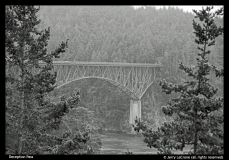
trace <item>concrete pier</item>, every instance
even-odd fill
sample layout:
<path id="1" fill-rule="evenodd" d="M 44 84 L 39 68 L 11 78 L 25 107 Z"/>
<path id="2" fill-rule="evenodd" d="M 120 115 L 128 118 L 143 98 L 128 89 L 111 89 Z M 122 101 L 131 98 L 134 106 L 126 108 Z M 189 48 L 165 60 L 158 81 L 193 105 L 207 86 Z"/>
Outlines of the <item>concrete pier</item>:
<path id="1" fill-rule="evenodd" d="M 141 120 L 141 100 L 132 100 L 131 98 L 130 103 L 130 117 L 129 122 L 130 124 L 134 124 L 135 122 L 136 116 L 139 120 L 139 117 Z"/>

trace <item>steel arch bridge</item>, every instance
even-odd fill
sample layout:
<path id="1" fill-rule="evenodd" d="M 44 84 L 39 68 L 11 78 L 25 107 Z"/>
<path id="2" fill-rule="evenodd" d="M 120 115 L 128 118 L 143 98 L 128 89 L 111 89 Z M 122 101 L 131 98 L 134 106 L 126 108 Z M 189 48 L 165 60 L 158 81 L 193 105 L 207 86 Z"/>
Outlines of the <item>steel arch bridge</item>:
<path id="1" fill-rule="evenodd" d="M 158 71 L 161 66 L 157 64 L 153 64 L 131 63 L 122 63 L 100 62 L 83 62 L 61 61 L 53 61 L 54 69 L 57 73 L 57 89 L 74 81 L 87 78 L 98 78 L 110 81 L 112 83 L 120 88 L 130 94 L 132 99 L 141 99 L 147 89 L 151 86 L 155 79 L 158 73 Z M 44 63 L 40 63 L 41 66 L 46 64 Z"/>
<path id="2" fill-rule="evenodd" d="M 106 80 L 117 86 L 122 90 L 129 94 L 131 98 L 130 103 L 130 124 L 133 124 L 136 117 L 141 118 L 141 99 L 147 90 L 155 81 L 157 77 L 162 66 L 159 64 L 130 63 L 124 63 L 102 62 L 89 62 L 67 61 L 53 61 L 54 69 L 57 73 L 57 89 L 72 82 L 82 79 L 89 78 L 98 78 Z M 44 66 L 47 64 L 43 62 L 40 62 L 39 65 Z"/>

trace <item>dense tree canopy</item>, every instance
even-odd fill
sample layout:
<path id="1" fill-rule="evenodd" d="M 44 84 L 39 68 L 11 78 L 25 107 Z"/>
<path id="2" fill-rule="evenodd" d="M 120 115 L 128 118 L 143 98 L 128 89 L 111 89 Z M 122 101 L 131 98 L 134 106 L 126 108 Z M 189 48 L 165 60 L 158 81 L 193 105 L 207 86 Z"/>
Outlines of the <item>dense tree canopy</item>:
<path id="1" fill-rule="evenodd" d="M 95 79 L 91 79 L 76 81 L 57 90 L 52 91 L 55 87 L 55 73 L 51 72 L 52 64 L 52 60 L 59 61 L 87 61 L 110 62 L 145 63 L 161 63 L 163 66 L 159 78 L 163 78 L 173 83 L 183 82 L 190 78 L 179 69 L 180 61 L 185 65 L 192 66 L 197 65 L 196 60 L 198 51 L 192 24 L 194 18 L 194 14 L 185 12 L 180 9 L 171 7 L 158 9 L 154 7 L 142 7 L 135 9 L 130 6 L 40 6 L 40 10 L 38 9 L 32 12 L 32 19 L 26 21 L 27 29 L 25 36 L 30 37 L 23 40 L 23 29 L 20 24 L 16 19 L 23 19 L 22 9 L 17 10 L 18 15 L 12 14 L 13 7 L 6 8 L 6 65 L 10 64 L 18 66 L 25 64 L 22 68 L 25 68 L 25 83 L 29 89 L 27 95 L 30 95 L 33 87 L 33 99 L 40 99 L 39 103 L 31 105 L 36 107 L 42 104 L 45 107 L 49 106 L 51 119 L 56 116 L 72 119 L 71 114 L 65 115 L 53 114 L 62 112 L 65 108 L 67 104 L 77 115 L 79 111 L 83 111 L 82 117 L 90 115 L 94 120 L 86 119 L 87 125 L 79 123 L 78 127 L 85 131 L 85 127 L 88 125 L 96 130 L 101 129 L 130 132 L 129 119 L 129 107 L 130 97 L 116 87 L 104 80 Z M 166 101 L 177 96 L 177 94 L 169 95 L 161 92 L 162 90 L 156 82 L 146 93 L 143 97 L 142 102 L 142 118 L 148 122 L 155 130 L 161 125 L 164 120 L 171 120 L 171 117 L 167 116 L 160 110 L 160 106 L 166 105 Z M 20 106 L 21 90 L 17 88 L 22 81 L 20 77 L 16 83 L 11 83 L 13 79 L 12 75 L 7 74 L 6 100 L 9 107 L 13 106 Z M 211 54 L 205 56 L 209 59 L 209 63 L 219 68 L 223 68 L 223 34 L 217 37 L 214 45 L 209 47 Z M 48 63 L 46 69 L 43 73 L 32 78 L 34 75 L 30 74 L 30 65 L 37 67 L 38 60 L 42 60 Z M 215 78 L 214 74 L 211 70 L 209 79 L 211 83 L 219 89 L 215 96 L 222 96 L 223 92 L 223 79 L 220 77 Z M 70 97 L 75 88 L 80 88 L 80 95 L 81 99 L 80 103 L 72 104 L 67 101 L 63 96 Z M 76 151 L 80 153 L 88 152 L 80 149 L 90 146 L 91 140 L 79 147 L 75 145 L 70 146 L 68 151 L 72 153 Z M 11 116 L 19 111 L 20 109 L 7 110 L 7 116 L 10 128 L 15 128 L 18 124 L 13 122 Z M 54 121 L 59 130 L 55 133 L 66 133 L 66 126 L 61 118 Z M 22 57 L 17 50 L 21 50 L 25 40 L 28 48 L 27 56 Z M 213 18 L 217 26 L 223 26 L 223 15 Z M 55 142 L 52 146 L 54 149 L 46 153 L 67 153 L 67 151 L 57 150 L 54 145 L 59 144 Z M 47 101 L 43 101 L 47 92 L 51 92 L 50 96 L 50 100 L 53 104 L 48 105 Z M 68 48 L 64 48 L 66 43 L 61 43 L 58 50 L 57 46 L 61 41 L 68 39 Z M 68 135 L 73 140 L 76 136 L 81 137 L 77 134 Z M 28 100 L 26 105 L 30 105 L 32 98 L 27 96 Z M 30 124 L 34 124 L 38 119 L 33 119 Z M 66 120 L 66 125 L 71 126 L 70 121 Z M 89 132 L 85 132 L 85 137 L 88 137 Z M 66 52 L 63 54 L 56 54 L 60 52 Z M 61 97 L 65 99 L 64 101 L 60 101 Z M 75 122 L 81 121 L 76 118 Z M 92 152 L 89 147 L 88 153 Z M 71 145 L 76 143 L 69 142 Z M 33 110 L 33 107 L 27 109 Z"/>
<path id="2" fill-rule="evenodd" d="M 192 21 L 194 18 L 194 14 L 185 12 L 181 9 L 172 7 L 157 9 L 154 7 L 142 7 L 135 9 L 130 6 L 42 6 L 38 14 L 42 21 L 39 27 L 51 27 L 51 35 L 48 47 L 48 51 L 55 49 L 55 45 L 61 37 L 69 39 L 69 49 L 56 60 L 83 61 L 129 62 L 152 63 L 162 63 L 163 67 L 161 70 L 160 78 L 164 78 L 174 84 L 189 78 L 179 70 L 179 63 L 181 62 L 186 65 L 196 65 L 195 60 L 198 50 L 194 41 L 195 37 L 193 33 Z M 82 103 L 89 105 L 94 102 L 105 107 L 110 106 L 122 111 L 120 105 L 128 109 L 129 105 L 129 96 L 121 96 L 125 99 L 119 101 L 121 104 L 113 107 L 114 102 L 110 102 L 120 91 L 112 85 L 102 85 L 104 81 L 97 80 L 93 83 L 85 80 L 74 84 L 82 88 L 85 88 L 80 90 L 85 93 L 88 87 L 89 90 L 98 90 L 89 95 L 82 93 Z M 165 100 L 173 97 L 174 95 L 165 95 L 156 83 L 149 90 L 143 98 L 143 116 L 154 125 L 159 123 L 156 119 L 160 119 L 160 124 L 164 119 L 164 114 L 158 109 L 160 105 L 165 105 Z M 216 45 L 210 48 L 211 52 L 209 62 L 219 67 L 223 68 L 223 35 L 216 38 Z M 211 80 L 219 89 L 216 95 L 222 95 L 223 91 L 223 83 L 222 78 L 214 78 L 213 73 Z M 106 96 L 107 92 L 102 92 L 99 96 L 100 90 L 107 89 L 108 86 L 112 92 L 108 99 L 101 98 Z M 223 25 L 223 21 L 222 17 L 216 17 L 215 21 L 217 25 Z M 95 98 L 86 98 L 86 95 L 94 97 Z M 90 88 L 87 84 L 92 85 Z"/>
<path id="3" fill-rule="evenodd" d="M 136 9 L 130 6 L 45 6 L 41 6 L 38 16 L 42 19 L 40 26 L 42 28 L 50 26 L 52 28 L 51 35 L 48 47 L 48 51 L 51 51 L 55 49 L 55 45 L 59 40 L 61 38 L 69 39 L 69 48 L 66 54 L 63 54 L 58 60 L 94 61 L 119 62 L 130 62 L 153 63 L 157 63 L 160 61 L 164 66 L 163 76 L 176 81 L 180 79 L 179 63 L 181 60 L 184 64 L 195 65 L 195 57 L 197 50 L 194 40 L 192 21 L 194 18 L 194 14 L 186 12 L 180 9 L 171 7 L 159 9 L 159 10 L 153 7 L 140 8 Z M 221 67 L 223 66 L 223 55 L 222 44 L 223 36 L 221 36 L 216 39 L 216 45 L 210 49 L 216 51 L 211 53 L 211 62 L 212 62 Z M 217 16 L 216 21 L 217 24 L 223 24 L 223 19 Z"/>
<path id="4" fill-rule="evenodd" d="M 214 21 L 214 17 L 218 15 L 223 15 L 223 7 L 212 14 L 211 7 L 207 7 L 199 11 L 193 10 L 200 22 L 199 23 L 193 20 L 193 25 L 194 33 L 196 37 L 195 41 L 198 50 L 196 61 L 197 62 L 195 66 L 190 66 L 184 65 L 181 61 L 179 68 L 185 72 L 190 78 L 182 83 L 176 84 L 169 83 L 164 80 L 160 81 L 160 84 L 163 90 L 166 94 L 170 94 L 173 92 L 180 93 L 178 97 L 168 101 L 166 106 L 162 106 L 162 110 L 166 115 L 170 116 L 174 115 L 174 119 L 171 121 L 167 121 L 156 131 L 154 131 L 145 124 L 140 121 L 138 121 L 136 129 L 138 130 L 143 129 L 144 140 L 148 146 L 158 148 L 161 154 L 171 154 L 173 149 L 179 150 L 177 149 L 183 150 L 186 145 L 191 145 L 192 147 L 189 154 L 199 155 L 208 154 L 224 154 L 224 131 L 223 127 L 224 117 L 223 111 L 224 103 L 224 98 L 216 96 L 218 89 L 210 83 L 210 71 L 214 72 L 216 78 L 224 75 L 224 70 L 210 64 L 207 55 L 212 54 L 208 47 L 215 45 L 215 38 L 222 34 L 225 29 L 221 26 L 217 26 Z"/>
<path id="5" fill-rule="evenodd" d="M 62 121 L 62 117 L 70 111 L 73 106 L 77 105 L 79 101 L 79 91 L 74 91 L 72 95 L 67 99 L 63 98 L 55 103 L 51 102 L 47 95 L 49 93 L 55 88 L 56 78 L 56 72 L 54 72 L 52 62 L 54 57 L 58 58 L 60 53 L 64 53 L 67 46 L 67 41 L 62 43 L 51 52 L 47 52 L 47 47 L 50 34 L 50 28 L 42 30 L 38 30 L 35 26 L 41 22 L 37 18 L 36 14 L 39 10 L 39 7 L 29 6 L 5 6 L 6 13 L 5 26 L 5 52 L 6 80 L 6 108 L 5 112 L 6 120 L 6 154 L 38 154 L 65 153 L 70 154 L 85 153 L 92 153 L 93 149 L 85 145 L 90 139 L 89 131 L 71 135 L 73 147 L 67 147 L 65 146 L 71 142 L 66 137 L 56 136 L 48 133 L 59 128 Z M 40 66 L 39 61 L 45 62 L 45 66 Z M 79 148 L 77 145 L 83 140 L 83 144 Z M 49 151 L 44 151 L 45 148 L 49 148 Z M 59 148 L 56 152 L 56 147 Z"/>

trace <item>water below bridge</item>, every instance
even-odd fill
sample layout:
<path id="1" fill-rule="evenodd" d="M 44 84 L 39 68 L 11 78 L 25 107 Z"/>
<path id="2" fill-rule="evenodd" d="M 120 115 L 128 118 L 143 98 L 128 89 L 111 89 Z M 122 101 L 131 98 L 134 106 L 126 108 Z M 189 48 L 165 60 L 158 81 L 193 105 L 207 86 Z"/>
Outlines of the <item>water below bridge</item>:
<path id="1" fill-rule="evenodd" d="M 154 148 L 149 148 L 145 142 L 143 142 L 144 137 L 136 136 L 131 136 L 127 134 L 123 133 L 100 133 L 102 143 L 102 147 L 99 154 L 125 154 L 125 153 L 127 150 L 128 149 L 134 153 L 132 154 L 157 154 L 158 150 Z M 176 151 L 172 153 L 181 154 L 183 154 L 184 153 L 180 151 Z M 187 149 L 186 150 L 187 152 Z"/>
<path id="2" fill-rule="evenodd" d="M 102 147 L 100 153 L 101 154 L 125 154 L 125 153 L 127 150 L 128 149 L 134 153 L 135 154 L 157 154 L 157 151 L 158 150 L 147 147 L 146 143 L 143 142 L 143 137 L 137 136 L 133 136 L 123 133 L 100 133 L 102 143 Z"/>

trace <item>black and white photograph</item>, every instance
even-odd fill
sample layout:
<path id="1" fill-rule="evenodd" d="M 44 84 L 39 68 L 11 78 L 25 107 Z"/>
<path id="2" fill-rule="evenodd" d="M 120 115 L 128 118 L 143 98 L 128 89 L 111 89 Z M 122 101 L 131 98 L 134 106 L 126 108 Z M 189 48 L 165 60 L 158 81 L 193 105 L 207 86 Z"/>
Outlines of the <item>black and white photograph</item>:
<path id="1" fill-rule="evenodd" d="M 83 5 L 5 5 L 5 156 L 10 159 L 35 158 L 41 155 L 156 155 L 161 159 L 223 159 L 224 153 L 224 5 Z"/>

